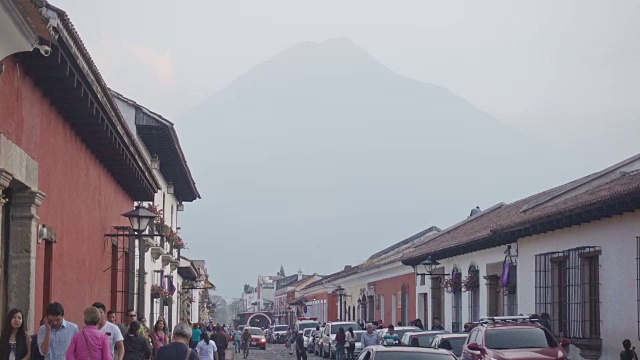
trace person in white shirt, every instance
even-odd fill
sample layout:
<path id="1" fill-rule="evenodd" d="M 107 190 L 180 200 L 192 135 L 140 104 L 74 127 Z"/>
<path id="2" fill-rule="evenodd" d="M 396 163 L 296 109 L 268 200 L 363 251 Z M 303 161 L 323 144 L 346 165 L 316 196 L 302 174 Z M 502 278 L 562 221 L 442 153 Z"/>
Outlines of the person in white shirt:
<path id="1" fill-rule="evenodd" d="M 217 346 L 214 341 L 210 340 L 206 331 L 201 334 L 201 340 L 197 344 L 195 349 L 199 356 L 199 360 L 218 360 Z"/>
<path id="2" fill-rule="evenodd" d="M 99 331 L 106 334 L 109 338 L 109 342 L 113 360 L 123 360 L 125 351 L 124 348 L 123 336 L 118 326 L 108 321 L 107 320 L 107 313 L 105 305 L 99 302 L 95 302 L 92 306 L 98 309 L 100 313 L 101 317 L 97 327 Z"/>

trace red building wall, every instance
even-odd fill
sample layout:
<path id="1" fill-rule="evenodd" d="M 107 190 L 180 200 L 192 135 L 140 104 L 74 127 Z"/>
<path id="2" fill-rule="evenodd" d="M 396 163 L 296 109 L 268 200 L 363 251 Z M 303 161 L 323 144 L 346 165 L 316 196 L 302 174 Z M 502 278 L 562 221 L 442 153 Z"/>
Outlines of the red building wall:
<path id="1" fill-rule="evenodd" d="M 133 201 L 116 182 L 36 87 L 31 79 L 26 76 L 23 69 L 17 70 L 15 58 L 3 59 L 5 70 L 0 83 L 0 132 L 20 147 L 39 164 L 39 189 L 47 195 L 38 211 L 40 223 L 52 226 L 57 234 L 58 242 L 53 245 L 52 280 L 51 300 L 63 303 L 68 321 L 83 324 L 83 309 L 96 301 L 101 301 L 109 306 L 111 297 L 111 250 L 110 239 L 105 239 L 104 234 L 112 232 L 112 226 L 129 224 L 120 214 L 133 208 Z M 44 244 L 39 244 L 37 252 L 37 267 L 35 319 L 38 324 L 42 316 L 44 257 Z"/>
<path id="2" fill-rule="evenodd" d="M 375 284 L 370 284 L 370 286 L 375 286 L 375 291 L 377 296 L 384 295 L 384 321 L 386 326 L 392 322 L 392 312 L 396 312 L 396 323 L 402 320 L 402 312 L 400 306 L 400 295 L 403 283 L 407 292 L 408 302 L 408 316 L 407 323 L 416 319 L 416 301 L 415 297 L 416 281 L 414 273 L 403 275 L 376 281 Z M 382 306 L 378 305 L 375 311 L 375 319 L 380 321 L 381 317 Z M 396 294 L 396 306 L 392 308 L 392 295 Z"/>

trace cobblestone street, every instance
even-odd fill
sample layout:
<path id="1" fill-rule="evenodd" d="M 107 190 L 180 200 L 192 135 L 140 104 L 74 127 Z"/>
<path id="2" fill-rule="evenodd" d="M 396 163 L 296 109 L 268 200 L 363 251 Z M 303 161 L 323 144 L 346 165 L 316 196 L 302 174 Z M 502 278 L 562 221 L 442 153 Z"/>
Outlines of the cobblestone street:
<path id="1" fill-rule="evenodd" d="M 290 356 L 283 344 L 276 344 L 274 345 L 269 345 L 265 351 L 253 348 L 250 351 L 248 359 L 251 360 L 273 360 L 292 359 L 296 359 L 295 354 Z M 227 351 L 227 356 L 226 360 L 232 360 L 233 351 Z M 242 354 L 235 354 L 235 360 L 242 360 Z M 308 354 L 308 359 L 312 359 L 316 358 L 314 354 Z"/>

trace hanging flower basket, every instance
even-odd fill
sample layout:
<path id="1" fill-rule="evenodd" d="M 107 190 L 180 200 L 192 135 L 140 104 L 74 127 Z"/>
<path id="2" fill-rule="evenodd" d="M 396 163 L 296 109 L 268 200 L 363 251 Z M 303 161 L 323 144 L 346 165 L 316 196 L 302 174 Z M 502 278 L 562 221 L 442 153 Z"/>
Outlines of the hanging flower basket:
<path id="1" fill-rule="evenodd" d="M 154 220 L 154 223 L 159 224 L 164 224 L 164 221 L 163 212 L 159 205 L 149 204 L 146 208 L 157 216 Z"/>
<path id="2" fill-rule="evenodd" d="M 152 298 L 157 299 L 158 299 L 163 296 L 163 295 L 165 291 L 160 285 L 152 285 L 151 288 L 151 294 Z"/>
<path id="3" fill-rule="evenodd" d="M 450 294 L 461 289 L 461 281 L 460 277 L 461 275 L 458 270 L 454 268 L 452 272 L 450 277 L 446 277 L 442 278 L 441 282 L 441 286 L 445 292 L 449 293 Z"/>
<path id="4" fill-rule="evenodd" d="M 479 288 L 479 277 L 477 271 L 472 273 L 463 279 L 462 284 L 462 291 L 465 292 L 471 291 L 475 290 Z"/>
<path id="5" fill-rule="evenodd" d="M 174 302 L 174 301 L 173 297 L 169 295 L 170 296 L 167 296 L 163 297 L 163 302 L 164 306 L 168 306 L 173 304 Z"/>

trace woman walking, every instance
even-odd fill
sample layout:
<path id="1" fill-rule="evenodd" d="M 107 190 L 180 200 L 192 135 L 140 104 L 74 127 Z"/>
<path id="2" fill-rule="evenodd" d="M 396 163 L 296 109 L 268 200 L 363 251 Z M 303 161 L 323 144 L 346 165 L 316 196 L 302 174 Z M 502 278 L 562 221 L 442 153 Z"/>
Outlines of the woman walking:
<path id="1" fill-rule="evenodd" d="M 66 353 L 66 360 L 83 360 L 87 359 L 96 360 L 112 360 L 112 355 L 108 336 L 97 329 L 97 325 L 102 316 L 99 310 L 95 307 L 91 306 L 84 310 L 84 316 L 85 328 L 73 335 L 69 346 Z"/>
<path id="2" fill-rule="evenodd" d="M 127 333 L 124 338 L 124 347 L 125 349 L 124 360 L 145 360 L 151 358 L 151 349 L 147 338 L 140 334 L 141 323 L 137 321 L 133 321 L 129 326 Z"/>
<path id="3" fill-rule="evenodd" d="M 210 340 L 209 336 L 207 332 L 203 332 L 201 336 L 201 341 L 197 344 L 196 348 L 196 352 L 197 352 L 200 360 L 218 360 L 217 347 L 214 341 Z"/>
<path id="4" fill-rule="evenodd" d="M 194 323 L 193 325 L 192 332 L 192 336 L 190 342 L 190 348 L 195 350 L 195 348 L 200 341 L 201 337 L 202 331 L 199 327 L 199 323 Z"/>
<path id="5" fill-rule="evenodd" d="M 165 323 L 163 319 L 158 319 L 154 326 L 154 330 L 152 336 L 153 346 L 153 350 L 154 356 L 159 348 L 169 343 L 169 337 L 166 331 Z"/>
<path id="6" fill-rule="evenodd" d="M 355 360 L 354 352 L 355 350 L 356 341 L 356 337 L 355 335 L 352 327 L 349 327 L 348 331 L 346 334 L 346 338 L 345 347 L 347 352 L 346 357 L 347 360 L 351 359 Z"/>
<path id="7" fill-rule="evenodd" d="M 27 360 L 30 356 L 30 350 L 27 341 L 28 337 L 25 328 L 22 311 L 17 309 L 12 309 L 8 314 L 4 324 L 2 328 L 2 332 L 0 336 L 0 360 Z"/>
<path id="8" fill-rule="evenodd" d="M 344 360 L 345 358 L 345 351 L 346 335 L 343 327 L 339 327 L 338 333 L 335 338 L 336 342 L 336 360 Z"/>

